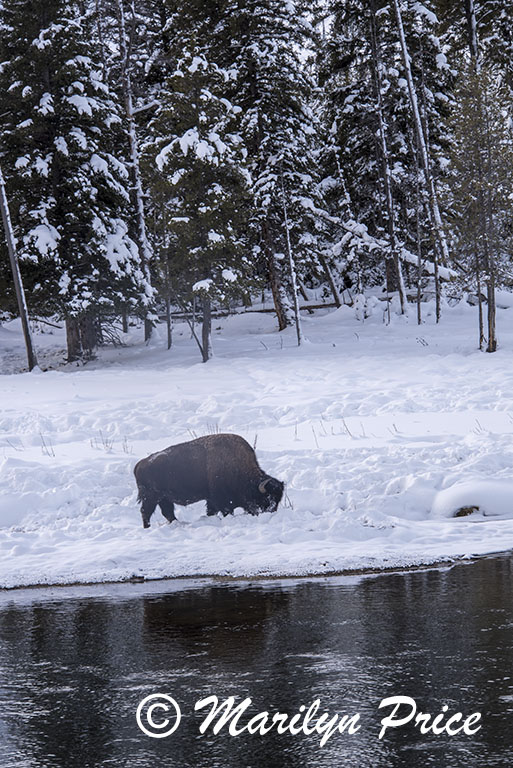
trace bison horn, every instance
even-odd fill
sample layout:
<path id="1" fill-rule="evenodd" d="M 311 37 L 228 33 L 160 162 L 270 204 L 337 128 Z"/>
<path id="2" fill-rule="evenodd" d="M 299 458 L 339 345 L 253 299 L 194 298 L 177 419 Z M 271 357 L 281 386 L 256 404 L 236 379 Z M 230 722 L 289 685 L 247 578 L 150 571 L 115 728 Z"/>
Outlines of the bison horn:
<path id="1" fill-rule="evenodd" d="M 263 494 L 266 492 L 266 486 L 268 482 L 269 482 L 271 478 L 267 478 L 260 483 L 258 487 L 259 492 Z"/>

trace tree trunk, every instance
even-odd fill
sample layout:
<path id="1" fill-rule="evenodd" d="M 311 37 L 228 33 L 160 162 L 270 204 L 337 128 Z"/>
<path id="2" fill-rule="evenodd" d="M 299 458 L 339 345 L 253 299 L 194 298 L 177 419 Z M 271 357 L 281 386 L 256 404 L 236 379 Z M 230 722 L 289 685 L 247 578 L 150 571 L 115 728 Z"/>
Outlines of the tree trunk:
<path id="1" fill-rule="evenodd" d="M 172 345 L 172 326 L 170 306 L 170 300 L 169 296 L 166 296 L 166 316 L 167 338 L 167 347 L 169 351 Z"/>
<path id="2" fill-rule="evenodd" d="M 418 163 L 416 157 L 416 234 L 417 256 L 417 293 L 416 297 L 417 311 L 417 322 L 420 326 L 422 322 L 421 296 L 422 285 L 422 246 L 420 220 L 420 210 L 421 206 L 420 193 L 419 172 Z"/>
<path id="3" fill-rule="evenodd" d="M 484 326 L 481 287 L 481 270 L 477 244 L 474 240 L 474 254 L 476 274 L 476 281 L 478 296 L 478 307 L 479 329 L 479 349 L 482 351 L 485 340 L 484 333 Z"/>
<path id="4" fill-rule="evenodd" d="M 94 317 L 91 311 L 86 311 L 80 318 L 79 323 L 80 343 L 83 357 L 87 360 L 90 360 L 94 358 L 94 353 L 97 343 L 97 334 L 95 326 Z"/>
<path id="5" fill-rule="evenodd" d="M 375 16 L 376 12 L 374 0 L 371 1 L 371 41 L 373 57 L 373 65 L 378 123 L 381 149 L 381 163 L 387 213 L 391 260 L 394 266 L 396 282 L 400 300 L 401 314 L 406 312 L 406 292 L 399 257 L 397 239 L 395 229 L 395 218 L 392 191 L 392 181 L 388 148 L 383 117 L 381 70 L 381 60 L 377 35 L 377 29 Z M 387 289 L 391 288 L 390 271 L 387 263 Z"/>
<path id="6" fill-rule="evenodd" d="M 82 352 L 79 322 L 78 317 L 68 316 L 65 320 L 67 349 L 67 361 L 72 362 L 81 358 Z"/>
<path id="7" fill-rule="evenodd" d="M 279 330 L 282 331 L 290 324 L 282 294 L 283 290 L 280 273 L 280 267 L 276 260 L 270 241 L 270 236 L 267 225 L 265 222 L 262 226 L 262 239 L 264 243 L 266 259 L 273 300 L 278 322 Z"/>
<path id="8" fill-rule="evenodd" d="M 28 311 L 16 250 L 16 244 L 13 231 L 5 188 L 5 184 L 1 168 L 0 169 L 0 207 L 10 262 L 15 290 L 23 331 L 26 349 L 28 367 L 30 372 L 37 364 L 37 360 L 35 351 L 33 345 L 29 322 Z"/>
<path id="9" fill-rule="evenodd" d="M 494 270 L 491 269 L 487 284 L 487 310 L 488 332 L 488 343 L 486 351 L 491 353 L 497 351 L 496 324 L 496 314 L 495 291 L 495 277 Z"/>
<path id="10" fill-rule="evenodd" d="M 127 46 L 127 35 L 124 11 L 123 0 L 117 0 L 121 65 L 121 74 L 122 86 L 128 130 L 133 193 L 137 230 L 137 238 L 141 256 L 142 268 L 148 284 L 152 284 L 149 265 L 152 258 L 152 252 L 147 236 L 144 205 L 144 199 L 141 175 L 138 142 L 133 106 L 133 97 L 130 71 L 131 65 L 130 56 L 133 31 L 136 20 L 136 14 L 133 0 L 131 4 L 132 21 L 129 44 Z M 145 341 L 149 340 L 154 323 L 146 316 L 144 325 L 145 333 Z"/>
<path id="11" fill-rule="evenodd" d="M 479 71 L 479 56 L 477 34 L 477 27 L 475 9 L 474 0 L 464 0 L 467 25 L 467 29 L 469 49 L 476 71 Z"/>
<path id="12" fill-rule="evenodd" d="M 402 56 L 406 77 L 410 102 L 418 144 L 425 184 L 428 194 L 436 237 L 442 259 L 446 265 L 449 261 L 449 252 L 440 214 L 436 189 L 431 169 L 426 137 L 420 115 L 416 90 L 414 85 L 410 62 L 410 57 L 407 46 L 399 3 L 399 0 L 393 0 Z M 437 271 L 437 264 L 435 264 L 435 274 Z"/>
<path id="13" fill-rule="evenodd" d="M 105 47 L 103 30 L 102 21 L 104 17 L 104 9 L 100 6 L 102 5 L 101 0 L 95 0 L 96 19 L 97 33 L 100 50 L 103 77 L 102 78 L 104 82 L 108 82 L 108 71 L 105 52 Z"/>
<path id="14" fill-rule="evenodd" d="M 325 273 L 336 307 L 338 308 L 341 306 L 342 302 L 330 267 L 326 260 L 323 256 L 320 256 L 319 259 L 321 265 Z"/>
<path id="15" fill-rule="evenodd" d="M 211 336 L 211 306 L 210 297 L 204 296 L 202 300 L 203 317 L 202 324 L 202 354 L 203 362 L 207 362 L 212 355 Z"/>
<path id="16" fill-rule="evenodd" d="M 144 340 L 147 341 L 151 338 L 152 331 L 154 326 L 154 322 L 146 316 L 144 319 Z"/>
<path id="17" fill-rule="evenodd" d="M 282 199 L 284 219 L 284 223 L 286 234 L 286 240 L 290 273 L 292 286 L 294 314 L 298 347 L 300 346 L 303 340 L 301 321 L 299 309 L 297 280 L 296 267 L 291 245 L 290 234 L 284 185 L 283 176 L 283 171 L 281 174 L 281 183 Z"/>

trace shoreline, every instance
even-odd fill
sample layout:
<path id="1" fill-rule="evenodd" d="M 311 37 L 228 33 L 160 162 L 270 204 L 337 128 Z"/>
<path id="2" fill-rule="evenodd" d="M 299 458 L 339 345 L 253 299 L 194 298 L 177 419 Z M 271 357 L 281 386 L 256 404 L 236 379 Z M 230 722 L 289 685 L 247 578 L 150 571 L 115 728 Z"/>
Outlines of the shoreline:
<path id="1" fill-rule="evenodd" d="M 15 593 L 24 590 L 33 590 L 62 589 L 71 588 L 134 585 L 144 584 L 148 585 L 166 582 L 175 583 L 179 581 L 208 581 L 215 584 L 224 583 L 287 581 L 299 581 L 311 579 L 319 579 L 358 576 L 372 576 L 389 575 L 395 573 L 405 573 L 423 570 L 435 570 L 439 568 L 452 567 L 463 564 L 471 564 L 486 558 L 501 558 L 512 554 L 512 550 L 501 550 L 501 551 L 479 555 L 445 558 L 427 563 L 418 563 L 410 565 L 394 565 L 378 567 L 368 567 L 337 569 L 320 572 L 314 571 L 303 573 L 259 573 L 239 575 L 212 573 L 188 574 L 172 576 L 150 577 L 131 577 L 101 581 L 79 581 L 44 583 L 37 583 L 4 587 L 0 587 L 0 595 Z"/>

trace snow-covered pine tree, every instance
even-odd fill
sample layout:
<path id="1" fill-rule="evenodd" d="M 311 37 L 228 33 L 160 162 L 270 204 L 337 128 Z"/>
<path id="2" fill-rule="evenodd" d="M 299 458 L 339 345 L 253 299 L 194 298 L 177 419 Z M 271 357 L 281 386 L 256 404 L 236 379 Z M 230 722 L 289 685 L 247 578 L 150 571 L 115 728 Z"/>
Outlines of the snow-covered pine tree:
<path id="1" fill-rule="evenodd" d="M 433 171 L 433 165 L 429 137 L 429 125 L 426 115 L 422 115 L 419 93 L 426 95 L 426 87 L 423 76 L 418 85 L 414 79 L 410 46 L 406 38 L 405 27 L 405 18 L 408 11 L 412 11 L 417 16 L 436 19 L 430 10 L 420 3 L 416 2 L 411 7 L 409 1 L 392 0 L 404 73 L 408 92 L 411 116 L 416 144 L 416 154 L 418 158 L 418 165 L 421 169 L 423 186 L 427 194 L 429 205 L 430 222 L 433 233 L 434 247 L 434 265 L 437 323 L 440 318 L 440 305 L 439 261 L 447 265 L 449 260 L 449 253 L 446 235 L 439 206 L 437 185 Z"/>
<path id="2" fill-rule="evenodd" d="M 247 176 L 244 167 L 246 152 L 236 129 L 239 111 L 225 96 L 232 73 L 207 60 L 205 45 L 198 49 L 191 17 L 184 12 L 181 21 L 184 27 L 177 27 L 172 15 L 169 22 L 176 37 L 175 70 L 160 93 L 160 105 L 149 127 L 151 136 L 145 147 L 146 180 L 152 196 L 153 235 L 164 281 L 164 293 L 185 308 L 190 308 L 197 299 L 202 305 L 202 339 L 196 337 L 205 363 L 212 354 L 210 338 L 212 302 L 226 304 L 230 297 L 245 292 L 251 273 L 251 261 L 248 257 L 246 232 L 248 211 Z"/>
<path id="3" fill-rule="evenodd" d="M 394 249 L 402 259 L 408 285 L 417 280 L 417 270 L 412 271 L 409 264 L 417 261 L 418 243 L 422 244 L 421 269 L 432 273 L 435 258 L 433 228 L 429 218 L 426 193 L 419 185 L 419 147 L 411 112 L 408 89 L 392 5 L 382 0 L 371 3 L 358 0 L 332 0 L 330 6 L 332 22 L 324 43 L 320 71 L 325 93 L 325 124 L 329 139 L 324 154 L 325 184 L 330 200 L 330 213 L 338 218 L 347 231 L 335 247 L 340 258 L 345 255 L 350 264 L 353 283 L 371 285 L 386 282 L 390 288 L 397 289 L 400 283 Z M 419 95 L 421 118 L 427 136 L 434 171 L 438 176 L 446 166 L 446 115 L 451 76 L 436 33 L 436 18 L 427 3 L 410 5 L 403 17 L 405 35 L 411 54 L 413 79 Z"/>
<path id="4" fill-rule="evenodd" d="M 112 316 L 128 303 L 134 311 L 143 311 L 151 299 L 151 289 L 141 268 L 141 258 L 136 244 L 129 235 L 128 215 L 128 175 L 125 160 L 119 153 L 122 109 L 102 78 L 101 55 L 97 44 L 94 9 L 84 11 L 83 3 L 58 0 L 13 0 L 0 8 L 2 67 L 0 73 L 0 106 L 3 116 L 0 132 L 0 152 L 13 205 L 13 219 L 20 247 L 20 257 L 32 265 L 31 303 L 43 316 L 55 313 L 66 320 L 69 359 L 91 354 L 97 340 L 97 322 L 103 316 Z"/>
<path id="5" fill-rule="evenodd" d="M 487 313 L 487 333 L 486 350 L 493 353 L 497 347 L 495 324 L 495 289 L 509 271 L 513 241 L 511 222 L 511 202 L 513 198 L 513 145 L 506 105 L 508 101 L 508 88 L 502 84 L 499 71 L 483 65 L 476 69 L 471 61 L 461 72 L 456 90 L 453 123 L 454 142 L 452 152 L 452 161 L 455 171 L 452 190 L 453 228 L 462 281 L 466 289 L 477 292 L 480 306 L 479 347 L 485 343 L 484 325 L 481 313 L 481 289 L 486 287 Z"/>
<path id="6" fill-rule="evenodd" d="M 225 0 L 221 5 L 216 29 L 221 44 L 218 50 L 218 61 L 235 72 L 231 93 L 232 101 L 241 107 L 241 133 L 248 152 L 248 168 L 251 174 L 252 208 L 251 233 L 254 253 L 270 283 L 280 329 L 285 328 L 292 320 L 291 298 L 293 277 L 290 273 L 284 212 L 284 199 L 288 217 L 290 239 L 298 278 L 303 280 L 309 276 L 323 274 L 322 258 L 322 200 L 317 177 L 316 143 L 318 128 L 313 109 L 314 84 L 311 60 L 314 32 L 304 0 Z"/>
<path id="7" fill-rule="evenodd" d="M 452 50 L 457 53 L 462 65 L 465 51 L 474 59 L 482 58 L 486 66 L 493 66 L 503 84 L 510 91 L 510 98 L 513 94 L 513 6 L 500 0 L 462 0 L 462 3 L 447 3 L 447 0 L 436 0 L 442 8 L 442 14 L 446 22 L 447 36 L 451 43 Z"/>

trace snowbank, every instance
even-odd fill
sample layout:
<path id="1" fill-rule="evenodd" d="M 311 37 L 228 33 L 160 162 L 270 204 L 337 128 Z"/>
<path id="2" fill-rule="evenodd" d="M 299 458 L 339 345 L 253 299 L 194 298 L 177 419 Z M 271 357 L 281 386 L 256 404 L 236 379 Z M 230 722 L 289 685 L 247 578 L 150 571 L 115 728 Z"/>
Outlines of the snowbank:
<path id="1" fill-rule="evenodd" d="M 473 519 L 481 519 L 485 517 L 500 517 L 504 519 L 513 518 L 513 480 L 497 480 L 476 480 L 456 484 L 439 492 L 435 497 L 432 508 L 432 516 L 444 518 L 457 516 L 464 516 L 472 514 Z"/>
<path id="2" fill-rule="evenodd" d="M 164 344 L 145 346 L 134 332 L 130 346 L 103 351 L 99 360 L 84 367 L 67 366 L 44 374 L 0 375 L 0 587 L 51 583 L 94 582 L 139 577 L 324 573 L 337 570 L 407 566 L 504 550 L 513 547 L 513 390 L 511 383 L 512 332 L 508 331 L 509 309 L 498 312 L 499 351 L 492 356 L 475 351 L 476 309 L 465 306 L 445 310 L 442 325 L 436 326 L 431 317 L 419 328 L 413 320 L 394 318 L 392 326 L 384 326 L 378 313 L 361 323 L 348 308 L 303 319 L 309 343 L 297 349 L 293 331 L 277 334 L 270 315 L 249 315 L 214 321 L 214 359 L 203 365 L 186 325 L 175 326 L 173 348 L 168 353 Z M 214 431 L 237 432 L 254 444 L 264 470 L 287 482 L 287 498 L 275 515 L 206 518 L 203 503 L 176 510 L 179 521 L 168 525 L 157 509 L 150 530 L 142 530 L 132 469 L 138 459 L 170 444 Z M 24 350 L 18 325 L 0 327 L 0 362 L 3 370 L 15 370 Z M 55 361 L 65 345 L 61 332 L 36 337 L 43 361 Z M 451 517 L 460 507 L 476 505 L 480 511 L 463 518 Z"/>

